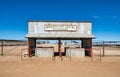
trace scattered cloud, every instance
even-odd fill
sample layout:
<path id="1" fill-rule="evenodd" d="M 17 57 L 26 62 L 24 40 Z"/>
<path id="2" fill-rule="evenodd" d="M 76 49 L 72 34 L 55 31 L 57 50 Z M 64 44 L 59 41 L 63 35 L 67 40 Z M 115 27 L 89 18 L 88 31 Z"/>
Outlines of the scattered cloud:
<path id="1" fill-rule="evenodd" d="M 96 19 L 101 18 L 110 18 L 115 19 L 120 18 L 120 16 L 91 16 Z"/>
<path id="2" fill-rule="evenodd" d="M 120 18 L 120 16 L 113 16 L 113 19 Z"/>
<path id="3" fill-rule="evenodd" d="M 93 18 L 100 18 L 100 16 L 93 16 Z"/>

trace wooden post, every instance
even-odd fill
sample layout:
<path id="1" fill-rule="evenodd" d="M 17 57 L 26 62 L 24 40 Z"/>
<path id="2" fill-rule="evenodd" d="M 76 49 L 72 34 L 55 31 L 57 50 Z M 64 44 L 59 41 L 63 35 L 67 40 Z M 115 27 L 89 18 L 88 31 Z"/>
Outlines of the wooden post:
<path id="1" fill-rule="evenodd" d="M 101 54 L 101 48 L 100 51 L 100 61 L 102 60 L 101 57 L 102 59 Z"/>
<path id="2" fill-rule="evenodd" d="M 105 44 L 104 46 L 105 41 L 103 41 L 103 58 L 105 55 Z"/>
<path id="3" fill-rule="evenodd" d="M 29 52 L 28 56 L 31 57 L 33 55 L 35 55 L 35 50 L 31 50 L 31 49 L 35 49 L 36 47 L 36 38 L 28 38 L 28 54 Z"/>
<path id="4" fill-rule="evenodd" d="M 22 49 L 21 51 L 21 62 L 22 60 Z"/>
<path id="5" fill-rule="evenodd" d="M 71 48 L 70 50 L 70 62 L 71 60 Z"/>
<path id="6" fill-rule="evenodd" d="M 89 56 L 92 57 L 92 38 L 85 38 L 83 39 L 82 40 L 82 48 L 86 49 L 85 50 L 85 56 Z"/>
<path id="7" fill-rule="evenodd" d="M 3 41 L 1 41 L 1 55 L 3 55 Z"/>
<path id="8" fill-rule="evenodd" d="M 92 39 L 90 39 L 90 57 L 93 57 L 92 50 Z"/>
<path id="9" fill-rule="evenodd" d="M 52 60 L 54 61 L 55 60 L 54 51 L 54 46 L 53 49 L 53 53 Z"/>
<path id="10" fill-rule="evenodd" d="M 31 54 L 30 45 L 30 38 L 28 38 L 28 54 L 29 58 Z"/>
<path id="11" fill-rule="evenodd" d="M 58 46 L 59 44 L 58 49 L 59 55 L 61 58 L 62 61 L 62 51 L 61 46 L 62 42 L 61 44 L 61 39 L 59 37 L 58 42 Z"/>

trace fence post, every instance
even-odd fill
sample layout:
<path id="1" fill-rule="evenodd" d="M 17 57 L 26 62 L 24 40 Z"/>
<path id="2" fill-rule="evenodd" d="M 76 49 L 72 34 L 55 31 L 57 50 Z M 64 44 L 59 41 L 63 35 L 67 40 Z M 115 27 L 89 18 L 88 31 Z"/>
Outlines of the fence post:
<path id="1" fill-rule="evenodd" d="M 71 60 L 71 48 L 70 50 L 70 62 Z"/>
<path id="2" fill-rule="evenodd" d="M 3 55 L 3 39 L 1 42 L 1 55 Z"/>
<path id="3" fill-rule="evenodd" d="M 22 60 L 22 48 L 21 50 L 21 62 Z"/>
<path id="4" fill-rule="evenodd" d="M 103 41 L 103 58 L 105 55 L 105 44 L 104 46 L 105 41 Z"/>
<path id="5" fill-rule="evenodd" d="M 101 54 L 101 48 L 100 51 L 100 61 L 102 60 L 101 57 L 102 59 Z"/>

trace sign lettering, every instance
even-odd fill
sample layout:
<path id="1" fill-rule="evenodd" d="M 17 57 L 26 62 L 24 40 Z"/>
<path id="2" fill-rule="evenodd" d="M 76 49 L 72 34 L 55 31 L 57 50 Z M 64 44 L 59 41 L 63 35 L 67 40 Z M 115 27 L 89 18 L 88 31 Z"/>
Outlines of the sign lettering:
<path id="1" fill-rule="evenodd" d="M 77 27 L 76 25 L 68 24 L 46 24 L 45 27 L 45 31 L 76 31 Z"/>

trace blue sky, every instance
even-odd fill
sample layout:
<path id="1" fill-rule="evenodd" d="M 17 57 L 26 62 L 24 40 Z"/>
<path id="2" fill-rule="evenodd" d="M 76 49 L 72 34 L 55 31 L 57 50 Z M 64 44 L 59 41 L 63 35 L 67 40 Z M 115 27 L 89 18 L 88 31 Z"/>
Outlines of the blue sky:
<path id="1" fill-rule="evenodd" d="M 28 26 L 28 20 L 61 20 L 86 21 L 92 21 L 93 25 L 93 33 L 96 37 L 96 40 L 119 40 L 120 42 L 120 1 L 118 0 L 0 0 L 0 39 L 13 39 L 22 40 L 26 39 L 25 36 L 27 34 Z"/>

